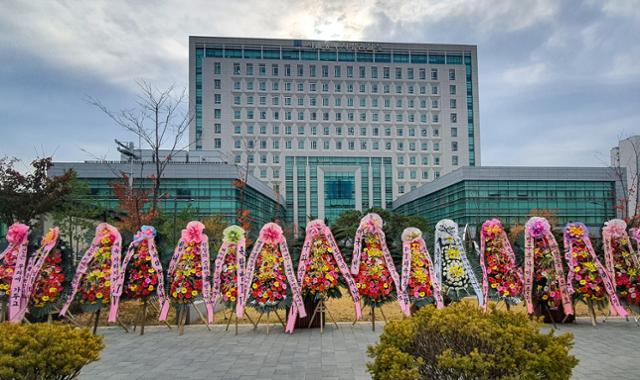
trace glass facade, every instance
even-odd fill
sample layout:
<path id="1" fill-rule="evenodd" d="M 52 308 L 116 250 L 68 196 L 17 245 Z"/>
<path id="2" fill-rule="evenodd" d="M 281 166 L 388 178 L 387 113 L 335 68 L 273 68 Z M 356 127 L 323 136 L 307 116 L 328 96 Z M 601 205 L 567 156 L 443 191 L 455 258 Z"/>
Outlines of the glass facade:
<path id="1" fill-rule="evenodd" d="M 355 209 L 364 210 L 374 207 L 391 208 L 393 180 L 392 161 L 391 157 L 329 157 L 307 156 L 287 156 L 285 162 L 285 170 L 286 204 L 287 220 L 303 228 L 308 220 L 315 218 L 327 219 L 330 223 L 334 222 L 342 212 Z"/>
<path id="2" fill-rule="evenodd" d="M 264 224 L 275 219 L 284 220 L 284 208 L 275 201 L 249 186 L 245 187 L 244 200 L 240 189 L 235 186 L 233 179 L 182 179 L 169 178 L 163 179 L 160 191 L 164 196 L 160 203 L 160 208 L 168 212 L 179 212 L 188 208 L 193 209 L 198 216 L 223 215 L 228 223 L 237 223 L 236 212 L 239 208 L 250 210 L 249 219 L 253 226 L 257 226 L 256 231 Z M 111 189 L 112 178 L 96 178 L 84 179 L 80 178 L 89 185 L 92 197 L 99 205 L 116 210 L 118 202 Z M 151 181 L 147 179 L 140 180 L 136 179 L 133 186 L 149 188 L 152 186 Z"/>
<path id="3" fill-rule="evenodd" d="M 615 200 L 615 181 L 517 180 L 464 180 L 399 206 L 395 210 L 405 215 L 419 215 L 425 217 L 432 225 L 445 218 L 451 219 L 462 225 L 466 224 L 475 225 L 481 224 L 488 218 L 499 217 L 506 226 L 526 223 L 532 209 L 549 209 L 558 217 L 559 223 L 563 225 L 571 221 L 579 221 L 599 229 L 605 221 L 616 217 Z"/>

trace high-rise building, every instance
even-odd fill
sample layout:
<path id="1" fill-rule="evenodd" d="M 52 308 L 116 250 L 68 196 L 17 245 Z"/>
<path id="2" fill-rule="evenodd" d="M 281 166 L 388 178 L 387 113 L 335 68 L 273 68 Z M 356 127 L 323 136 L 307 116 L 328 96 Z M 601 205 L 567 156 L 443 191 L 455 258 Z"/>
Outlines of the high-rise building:
<path id="1" fill-rule="evenodd" d="M 389 208 L 397 197 L 459 167 L 480 165 L 478 81 L 476 45 L 425 44 L 204 37 L 190 37 L 190 68 L 189 73 L 190 107 L 194 115 L 190 130 L 190 150 L 220 150 L 230 162 L 243 166 L 285 198 L 288 222 L 304 227 L 309 217 L 327 218 L 332 222 L 342 211 L 375 207 Z"/>
<path id="2" fill-rule="evenodd" d="M 626 200 L 627 207 L 624 210 L 624 217 L 631 218 L 640 215 L 640 135 L 636 135 L 620 140 L 617 146 L 612 148 L 610 152 L 611 160 L 611 166 L 618 177 L 626 177 L 626 189 L 622 198 Z"/>

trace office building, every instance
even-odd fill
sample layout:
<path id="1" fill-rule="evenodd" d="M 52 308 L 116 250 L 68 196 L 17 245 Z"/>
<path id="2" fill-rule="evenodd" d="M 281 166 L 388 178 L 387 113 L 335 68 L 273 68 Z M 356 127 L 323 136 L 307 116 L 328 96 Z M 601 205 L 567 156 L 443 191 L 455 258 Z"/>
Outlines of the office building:
<path id="1" fill-rule="evenodd" d="M 390 208 L 394 199 L 459 167 L 480 165 L 478 84 L 476 47 L 471 45 L 424 44 L 203 37 L 189 37 L 189 73 L 190 107 L 194 115 L 189 134 L 191 150 L 218 150 L 231 162 L 249 169 L 252 174 L 285 198 L 288 222 L 303 227 L 309 217 L 327 218 L 332 222 L 342 211 L 375 207 Z"/>
<path id="2" fill-rule="evenodd" d="M 433 225 L 443 218 L 452 219 L 462 225 L 478 226 L 490 218 L 500 218 L 507 227 L 516 224 L 524 225 L 532 210 L 548 210 L 558 218 L 558 224 L 563 225 L 571 221 L 580 221 L 592 227 L 593 232 L 597 234 L 605 221 L 621 216 L 616 205 L 623 188 L 610 168 L 600 167 L 464 167 L 456 170 L 436 180 L 398 198 L 393 204 L 394 210 L 406 215 L 418 215 L 424 217 Z"/>

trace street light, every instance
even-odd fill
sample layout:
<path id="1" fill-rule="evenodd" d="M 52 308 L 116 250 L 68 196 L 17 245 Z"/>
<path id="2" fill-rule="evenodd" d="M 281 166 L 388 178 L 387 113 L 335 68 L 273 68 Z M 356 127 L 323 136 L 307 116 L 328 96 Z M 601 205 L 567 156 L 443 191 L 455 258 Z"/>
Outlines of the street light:
<path id="1" fill-rule="evenodd" d="M 142 158 L 135 153 L 131 147 L 124 143 L 119 141 L 118 139 L 113 139 L 118 146 L 117 151 L 126 156 L 127 156 L 130 164 L 129 179 L 129 187 L 132 188 L 133 186 L 133 160 L 139 160 Z"/>

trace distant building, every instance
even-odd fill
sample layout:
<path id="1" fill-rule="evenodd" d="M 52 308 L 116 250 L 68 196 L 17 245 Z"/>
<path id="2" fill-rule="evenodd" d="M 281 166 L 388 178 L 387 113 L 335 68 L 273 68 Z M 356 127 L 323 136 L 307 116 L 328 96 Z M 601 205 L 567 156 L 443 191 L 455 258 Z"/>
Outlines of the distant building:
<path id="1" fill-rule="evenodd" d="M 223 215 L 229 223 L 237 223 L 237 210 L 242 208 L 250 211 L 249 218 L 258 231 L 260 226 L 275 219 L 284 220 L 283 198 L 267 185 L 250 175 L 246 176 L 238 166 L 225 163 L 216 152 L 201 151 L 175 154 L 163 173 L 160 191 L 163 197 L 159 205 L 162 210 L 171 213 L 190 208 L 199 216 Z M 143 159 L 130 162 L 125 160 L 117 161 L 55 162 L 48 174 L 52 176 L 60 175 L 69 168 L 75 170 L 78 178 L 88 184 L 93 199 L 102 206 L 113 209 L 117 208 L 117 200 L 114 195 L 110 184 L 124 173 L 132 175 L 134 187 L 150 188 L 152 184 L 149 177 L 155 173 L 155 168 L 149 151 L 136 151 Z M 234 184 L 236 180 L 246 178 L 247 182 L 244 192 Z"/>
<path id="2" fill-rule="evenodd" d="M 426 218 L 431 225 L 446 217 L 464 225 L 478 226 L 490 218 L 500 218 L 505 225 L 525 224 L 532 209 L 548 209 L 556 215 L 560 224 L 563 225 L 571 221 L 580 221 L 592 227 L 596 236 L 605 221 L 620 216 L 619 210 L 614 206 L 623 189 L 610 168 L 602 167 L 481 167 L 477 168 L 463 167 L 398 198 L 393 204 L 394 210 L 406 215 L 418 215 Z"/>
<path id="3" fill-rule="evenodd" d="M 389 208 L 394 199 L 461 166 L 480 166 L 477 48 L 473 45 L 296 40 L 288 39 L 198 37 L 189 38 L 189 69 L 190 109 L 195 115 L 189 130 L 190 150 L 218 150 L 232 162 L 250 168 L 250 172 L 285 197 L 288 221 L 303 227 L 309 217 L 327 218 L 331 222 L 343 211 L 376 207 Z"/>
<path id="4" fill-rule="evenodd" d="M 628 214 L 624 217 L 640 216 L 640 135 L 636 135 L 619 141 L 618 146 L 611 148 L 611 166 L 618 173 L 626 173 L 627 185 L 626 195 L 619 198 L 628 198 Z"/>

